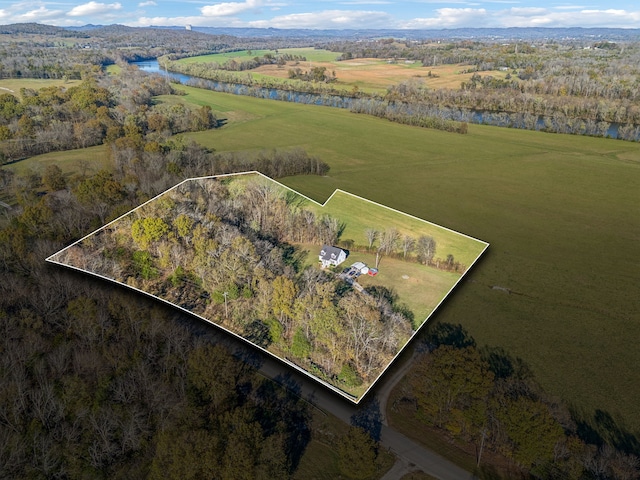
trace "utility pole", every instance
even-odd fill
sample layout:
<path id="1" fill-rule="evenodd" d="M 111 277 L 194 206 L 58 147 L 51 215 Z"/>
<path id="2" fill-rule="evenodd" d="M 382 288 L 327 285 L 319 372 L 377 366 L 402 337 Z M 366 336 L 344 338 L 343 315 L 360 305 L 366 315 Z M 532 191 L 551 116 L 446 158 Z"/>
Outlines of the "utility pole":
<path id="1" fill-rule="evenodd" d="M 223 294 L 225 302 L 225 319 L 229 318 L 228 317 L 228 313 L 227 300 L 228 292 L 225 291 Z"/>
<path id="2" fill-rule="evenodd" d="M 477 467 L 479 467 L 485 439 L 486 435 L 486 430 L 487 429 L 483 428 L 482 433 L 482 438 L 479 452 L 477 460 Z"/>

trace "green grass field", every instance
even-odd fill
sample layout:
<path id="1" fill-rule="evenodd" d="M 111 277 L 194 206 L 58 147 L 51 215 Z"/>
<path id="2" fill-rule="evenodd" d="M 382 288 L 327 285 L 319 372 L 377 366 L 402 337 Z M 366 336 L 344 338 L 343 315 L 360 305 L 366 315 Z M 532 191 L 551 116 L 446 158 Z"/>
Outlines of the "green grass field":
<path id="1" fill-rule="evenodd" d="M 214 54 L 197 56 L 180 59 L 179 62 L 184 63 L 197 63 L 216 62 L 221 64 L 233 59 L 237 61 L 244 61 L 252 59 L 256 57 L 262 57 L 266 54 L 276 55 L 276 50 L 261 49 L 259 50 L 249 50 L 229 52 Z M 333 52 L 321 49 L 315 49 L 310 46 L 305 48 L 292 48 L 278 49 L 278 54 L 287 54 L 304 56 L 309 61 L 332 61 L 339 57 L 340 53 Z"/>
<path id="2" fill-rule="evenodd" d="M 638 299 L 640 295 L 640 206 L 637 187 L 640 182 L 640 148 L 637 143 L 472 125 L 467 136 L 400 125 L 380 119 L 329 108 L 275 102 L 182 87 L 187 92 L 186 101 L 210 105 L 230 122 L 220 130 L 190 134 L 193 138 L 220 151 L 249 151 L 300 146 L 329 163 L 332 169 L 327 177 L 305 176 L 283 179 L 288 186 L 323 203 L 336 187 L 488 242 L 492 245 L 453 296 L 438 310 L 434 320 L 462 324 L 481 345 L 501 346 L 528 362 L 544 387 L 588 415 L 601 408 L 635 429 L 640 429 L 640 387 L 636 365 L 640 365 Z M 511 294 L 492 286 L 510 288 Z"/>
<path id="3" fill-rule="evenodd" d="M 110 163 L 105 145 L 100 145 L 81 149 L 67 151 L 53 152 L 28 158 L 2 167 L 13 171 L 17 174 L 24 173 L 28 168 L 42 174 L 47 166 L 51 164 L 57 165 L 66 173 L 78 171 L 83 163 L 86 163 L 89 173 L 98 171 L 109 167 Z"/>
<path id="4" fill-rule="evenodd" d="M 63 86 L 67 88 L 80 84 L 81 80 L 46 79 L 33 79 L 29 78 L 21 79 L 8 79 L 0 79 L 0 94 L 5 93 L 12 93 L 13 95 L 20 96 L 20 89 L 24 88 L 37 90 L 41 88 L 53 86 Z"/>
<path id="5" fill-rule="evenodd" d="M 437 243 L 436 257 L 445 259 L 448 253 L 450 254 L 467 266 L 471 265 L 485 248 L 484 242 L 479 242 L 466 236 L 427 222 L 428 219 L 418 219 L 353 196 L 346 192 L 339 191 L 332 195 L 329 201 L 323 207 L 317 206 L 313 207 L 318 214 L 328 214 L 339 218 L 347 224 L 342 236 L 343 240 L 350 239 L 354 241 L 356 245 L 369 245 L 365 234 L 366 230 L 372 228 L 379 231 L 394 228 L 402 235 L 409 235 L 416 239 L 422 235 L 433 237 Z M 396 248 L 399 253 L 401 248 Z"/>

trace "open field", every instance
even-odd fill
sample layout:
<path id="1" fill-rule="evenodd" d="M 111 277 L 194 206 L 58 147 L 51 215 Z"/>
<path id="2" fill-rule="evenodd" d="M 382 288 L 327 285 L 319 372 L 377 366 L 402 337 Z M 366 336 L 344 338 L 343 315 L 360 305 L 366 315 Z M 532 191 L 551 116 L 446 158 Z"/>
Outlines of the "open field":
<path id="1" fill-rule="evenodd" d="M 263 49 L 259 50 L 247 50 L 221 53 L 184 58 L 179 60 L 182 63 L 193 63 L 212 62 L 223 63 L 230 60 L 243 61 L 249 60 L 258 57 L 262 57 L 266 54 L 271 54 L 275 56 L 276 50 Z M 287 54 L 303 56 L 309 61 L 324 62 L 332 61 L 339 57 L 340 53 L 333 52 L 326 50 L 309 47 L 307 48 L 292 48 L 280 49 L 276 51 L 280 54 Z"/>
<path id="2" fill-rule="evenodd" d="M 331 164 L 328 177 L 303 176 L 283 180 L 287 185 L 323 203 L 336 187 L 489 242 L 491 246 L 456 294 L 439 309 L 434 320 L 462 324 L 481 345 L 501 346 L 528 362 L 544 387 L 590 417 L 599 408 L 636 430 L 640 428 L 640 387 L 636 365 L 640 364 L 640 319 L 638 313 L 640 257 L 640 211 L 637 188 L 640 181 L 640 149 L 638 144 L 606 139 L 562 135 L 471 125 L 467 136 L 405 126 L 336 109 L 275 102 L 182 87 L 188 94 L 184 100 L 199 104 L 208 103 L 223 116 L 241 118 L 218 130 L 189 135 L 221 152 L 301 146 Z"/>
<path id="3" fill-rule="evenodd" d="M 359 58 L 351 60 L 338 61 L 339 53 L 305 48 L 279 49 L 279 53 L 288 52 L 292 54 L 303 55 L 308 59 L 304 62 L 287 62 L 286 66 L 281 68 L 276 65 L 263 65 L 255 69 L 247 71 L 257 78 L 266 77 L 288 78 L 288 70 L 292 68 L 299 68 L 305 71 L 313 67 L 325 67 L 328 72 L 334 72 L 338 80 L 337 85 L 344 87 L 357 87 L 360 91 L 371 92 L 384 92 L 388 87 L 413 78 L 418 78 L 431 88 L 446 88 L 459 89 L 461 82 L 469 81 L 474 73 L 461 73 L 469 66 L 461 65 L 444 65 L 424 68 L 420 62 L 406 62 L 400 59 L 395 63 L 388 63 L 386 59 L 368 58 Z M 257 50 L 250 56 L 246 52 L 235 52 L 186 58 L 179 61 L 185 63 L 197 63 L 214 61 L 221 63 L 233 59 L 240 61 L 270 53 L 275 54 L 275 51 Z M 504 79 L 508 72 L 495 70 L 482 72 L 482 76 L 490 75 L 496 78 Z"/>
<path id="4" fill-rule="evenodd" d="M 297 67 L 307 71 L 311 67 L 325 67 L 328 72 L 335 72 L 337 79 L 337 85 L 345 87 L 356 87 L 360 90 L 367 92 L 384 92 L 388 87 L 413 78 L 422 80 L 428 88 L 446 88 L 459 89 L 461 82 L 469 81 L 474 73 L 461 73 L 466 67 L 462 65 L 447 65 L 432 67 L 422 67 L 420 63 L 407 64 L 401 63 L 389 64 L 384 60 L 359 58 L 354 60 L 325 62 L 305 62 Z M 250 71 L 253 75 L 258 75 L 283 78 L 288 78 L 288 70 L 294 66 L 290 61 L 285 68 L 279 68 L 275 65 L 264 65 Z M 491 75 L 497 78 L 504 78 L 508 72 L 492 71 L 490 72 L 482 72 L 482 75 Z"/>
<path id="5" fill-rule="evenodd" d="M 62 171 L 68 173 L 74 171 L 78 171 L 81 165 L 85 163 L 89 172 L 96 172 L 109 166 L 109 161 L 105 144 L 86 148 L 66 151 L 53 152 L 36 156 L 10 164 L 5 165 L 2 167 L 13 171 L 18 175 L 30 169 L 42 174 L 48 165 L 54 164 L 60 167 Z"/>
<path id="6" fill-rule="evenodd" d="M 337 191 L 323 207 L 313 207 L 318 214 L 325 213 L 339 218 L 347 224 L 342 237 L 343 241 L 349 239 L 354 241 L 356 245 L 368 245 L 365 232 L 369 228 L 381 231 L 387 229 L 394 228 L 402 235 L 407 235 L 417 238 L 423 235 L 433 237 L 437 243 L 436 258 L 444 258 L 450 254 L 467 266 L 472 264 L 485 247 L 484 242 L 479 242 L 466 236 L 420 219 L 411 217 L 384 207 L 379 206 L 360 199 L 346 192 Z"/>
<path id="7" fill-rule="evenodd" d="M 63 86 L 67 88 L 80 84 L 81 80 L 46 79 L 33 79 L 29 78 L 21 79 L 0 79 L 0 94 L 5 93 L 11 93 L 17 96 L 20 96 L 20 88 L 28 88 L 36 90 L 41 88 L 53 86 Z"/>

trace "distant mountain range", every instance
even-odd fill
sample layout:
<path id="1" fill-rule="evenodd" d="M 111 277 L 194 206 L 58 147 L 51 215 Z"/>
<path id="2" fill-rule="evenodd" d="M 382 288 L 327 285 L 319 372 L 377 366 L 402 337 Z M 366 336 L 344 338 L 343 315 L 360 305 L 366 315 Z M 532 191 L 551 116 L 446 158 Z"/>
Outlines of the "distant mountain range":
<path id="1" fill-rule="evenodd" d="M 369 39 L 381 38 L 428 39 L 476 39 L 480 40 L 493 39 L 513 40 L 518 39 L 584 39 L 617 40 L 640 40 L 640 29 L 594 28 L 471 28 L 415 30 L 380 29 L 354 30 L 320 30 L 298 29 L 254 28 L 232 28 L 192 27 L 192 31 L 220 35 L 224 34 L 240 37 L 265 37 L 269 38 L 280 37 L 289 37 Z M 171 28 L 185 28 L 183 27 L 167 27 Z"/>
<path id="2" fill-rule="evenodd" d="M 471 28 L 408 30 L 385 29 L 345 30 L 288 29 L 264 28 L 198 27 L 192 26 L 190 31 L 214 35 L 229 35 L 237 37 L 274 39 L 279 38 L 307 38 L 311 40 L 334 39 L 352 39 L 400 38 L 412 40 L 430 39 L 455 40 L 491 40 L 495 41 L 526 40 L 595 40 L 628 41 L 640 40 L 640 29 L 602 28 L 543 28 L 539 27 L 515 28 Z M 31 34 L 85 37 L 88 34 L 99 32 L 103 34 L 128 32 L 149 28 L 153 29 L 186 30 L 186 26 L 158 27 L 129 27 L 121 25 L 87 25 L 79 27 L 58 27 L 33 23 L 0 25 L 0 34 Z"/>

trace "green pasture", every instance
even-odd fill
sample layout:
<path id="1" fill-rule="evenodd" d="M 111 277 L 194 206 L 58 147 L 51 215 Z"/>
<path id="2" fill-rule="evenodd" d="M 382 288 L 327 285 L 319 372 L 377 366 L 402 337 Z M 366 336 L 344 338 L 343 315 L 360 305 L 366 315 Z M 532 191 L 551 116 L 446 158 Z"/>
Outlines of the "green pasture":
<path id="1" fill-rule="evenodd" d="M 255 57 L 262 57 L 266 54 L 276 55 L 276 50 L 261 49 L 259 50 L 247 50 L 205 55 L 184 58 L 179 60 L 179 62 L 188 64 L 191 63 L 201 63 L 216 62 L 222 64 L 229 60 L 244 61 L 252 59 Z M 316 49 L 312 47 L 304 47 L 302 48 L 292 48 L 278 49 L 277 54 L 287 54 L 304 56 L 309 61 L 323 61 L 321 62 L 334 61 L 341 54 L 321 49 Z"/>
<path id="2" fill-rule="evenodd" d="M 439 310 L 433 320 L 463 325 L 481 345 L 502 346 L 512 354 L 524 358 L 544 387 L 588 415 L 600 408 L 634 429 L 640 429 L 640 387 L 636 365 L 640 365 L 640 317 L 637 300 L 640 296 L 640 196 L 640 147 L 637 143 L 472 125 L 467 136 L 401 125 L 381 119 L 330 108 L 283 103 L 180 87 L 186 91 L 185 101 L 197 104 L 210 104 L 219 115 L 231 119 L 222 129 L 189 135 L 218 151 L 255 151 L 272 148 L 302 147 L 332 165 L 327 177 L 305 176 L 283 179 L 288 186 L 322 203 L 338 188 L 485 241 L 492 245 L 455 293 Z"/>
<path id="3" fill-rule="evenodd" d="M 329 201 L 323 207 L 317 206 L 312 207 L 320 214 L 325 213 L 338 218 L 346 224 L 342 240 L 352 239 L 356 245 L 369 245 L 364 232 L 368 229 L 373 229 L 381 232 L 388 229 L 394 228 L 402 235 L 409 235 L 416 239 L 423 235 L 433 237 L 437 242 L 436 258 L 445 258 L 449 254 L 454 255 L 455 259 L 468 266 L 472 264 L 484 249 L 485 243 L 426 221 L 427 219 L 419 219 L 354 196 L 345 192 L 339 191 L 332 195 Z M 399 244 L 395 251 L 401 252 Z M 376 241 L 375 246 L 380 242 Z"/>
<path id="4" fill-rule="evenodd" d="M 14 78 L 0 79 L 0 94 L 5 93 L 10 93 L 19 97 L 21 88 L 24 88 L 37 90 L 41 88 L 55 86 L 63 86 L 67 88 L 80 84 L 81 80 L 48 79 L 38 79 L 26 78 L 20 79 Z"/>
<path id="5" fill-rule="evenodd" d="M 460 274 L 440 270 L 413 262 L 392 258 L 382 257 L 379 264 L 379 273 L 374 277 L 367 275 L 361 275 L 357 282 L 366 288 L 373 285 L 389 288 L 398 294 L 398 304 L 406 304 L 415 316 L 415 325 L 421 324 L 434 310 L 460 278 Z M 345 263 L 349 265 L 359 261 L 374 267 L 376 255 L 372 253 L 352 252 Z"/>
<path id="6" fill-rule="evenodd" d="M 66 151 L 53 152 L 28 158 L 20 161 L 2 166 L 2 167 L 13 171 L 18 175 L 23 173 L 30 169 L 38 173 L 42 174 L 48 165 L 55 164 L 65 173 L 75 172 L 81 170 L 85 165 L 88 173 L 95 172 L 105 168 L 109 168 L 110 162 L 105 144 L 86 148 Z"/>

